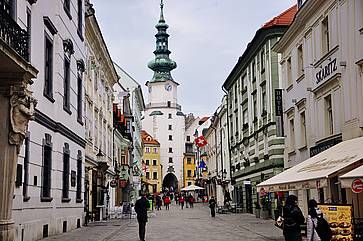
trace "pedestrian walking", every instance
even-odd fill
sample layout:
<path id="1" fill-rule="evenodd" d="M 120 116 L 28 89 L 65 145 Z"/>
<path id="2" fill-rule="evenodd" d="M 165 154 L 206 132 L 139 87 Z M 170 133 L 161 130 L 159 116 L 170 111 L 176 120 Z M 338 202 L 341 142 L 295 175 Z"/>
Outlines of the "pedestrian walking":
<path id="1" fill-rule="evenodd" d="M 308 203 L 308 207 L 307 228 L 307 241 L 330 241 L 332 237 L 332 232 L 328 223 L 325 219 L 324 220 L 323 214 L 319 208 L 318 209 L 317 203 L 314 199 L 310 199 Z"/>
<path id="2" fill-rule="evenodd" d="M 184 206 L 184 200 L 185 202 L 184 197 L 185 196 L 180 195 L 179 200 L 180 205 L 182 210 L 183 210 Z"/>
<path id="3" fill-rule="evenodd" d="M 283 209 L 284 226 L 283 227 L 283 234 L 285 238 L 285 241 L 302 241 L 301 230 L 300 225 L 304 224 L 305 219 L 300 209 L 297 204 L 298 200 L 296 196 L 294 195 L 289 195 L 286 200 L 286 204 Z"/>
<path id="4" fill-rule="evenodd" d="M 307 227 L 307 241 L 321 241 L 321 240 L 315 228 L 317 225 L 317 219 L 318 215 L 321 215 L 321 212 L 319 208 L 317 208 L 317 204 L 315 200 L 309 200 L 308 204 L 308 208 Z"/>
<path id="5" fill-rule="evenodd" d="M 161 210 L 162 203 L 161 199 L 162 200 L 160 196 L 158 194 L 156 197 L 156 202 L 157 210 Z"/>
<path id="6" fill-rule="evenodd" d="M 213 196 L 212 195 L 209 201 L 209 207 L 211 211 L 211 216 L 214 217 L 215 217 L 215 210 L 216 202 Z"/>
<path id="7" fill-rule="evenodd" d="M 169 210 L 169 208 L 171 201 L 169 196 L 166 196 L 164 200 L 164 204 L 166 208 L 166 210 Z"/>
<path id="8" fill-rule="evenodd" d="M 140 199 L 137 200 L 135 206 L 135 211 L 137 214 L 137 218 L 139 225 L 139 237 L 141 241 L 145 241 L 145 237 L 146 225 L 148 219 L 147 214 L 147 210 L 150 206 L 148 201 L 144 193 L 141 193 L 141 195 Z"/>
<path id="9" fill-rule="evenodd" d="M 189 198 L 189 202 L 190 208 L 193 208 L 194 201 L 194 197 L 190 194 L 188 200 Z"/>

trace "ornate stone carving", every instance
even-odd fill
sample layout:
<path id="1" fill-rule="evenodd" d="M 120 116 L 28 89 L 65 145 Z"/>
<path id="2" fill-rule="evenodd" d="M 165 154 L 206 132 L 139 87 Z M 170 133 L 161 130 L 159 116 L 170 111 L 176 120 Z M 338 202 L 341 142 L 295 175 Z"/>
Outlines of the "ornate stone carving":
<path id="1" fill-rule="evenodd" d="M 28 125 L 29 120 L 33 120 L 34 118 L 35 107 L 38 102 L 32 97 L 32 92 L 23 87 L 17 88 L 11 87 L 10 108 L 10 122 L 11 126 L 9 132 L 9 143 L 16 146 L 19 154 L 20 146 L 26 136 Z"/>
<path id="2" fill-rule="evenodd" d="M 73 53 L 74 55 L 75 50 L 74 52 L 74 47 L 73 43 L 71 39 L 66 39 L 64 40 L 63 41 L 63 45 L 64 51 L 68 56 L 69 58 Z"/>
<path id="3" fill-rule="evenodd" d="M 80 59 L 78 60 L 77 61 L 77 70 L 81 72 L 82 74 L 85 70 L 85 64 L 83 60 L 84 59 Z"/>

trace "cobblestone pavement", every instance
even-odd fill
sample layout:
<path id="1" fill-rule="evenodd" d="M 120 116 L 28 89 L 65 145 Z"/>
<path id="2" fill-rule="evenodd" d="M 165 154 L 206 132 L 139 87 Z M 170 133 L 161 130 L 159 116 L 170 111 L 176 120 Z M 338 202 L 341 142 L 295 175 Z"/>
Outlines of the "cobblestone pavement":
<path id="1" fill-rule="evenodd" d="M 180 210 L 179 206 L 172 205 L 169 211 L 165 210 L 151 212 L 148 224 L 147 222 L 146 241 L 166 240 L 171 241 L 181 241 L 185 240 L 194 241 L 222 241 L 226 240 L 231 241 L 283 241 L 282 231 L 274 227 L 272 220 L 268 220 L 256 219 L 252 214 L 219 214 L 214 218 L 210 218 L 209 208 L 203 204 L 197 204 L 193 209 L 187 208 Z M 80 229 L 45 239 L 43 241 L 119 241 L 138 241 L 138 225 L 135 219 L 127 220 L 114 220 L 107 222 L 94 223 Z"/>

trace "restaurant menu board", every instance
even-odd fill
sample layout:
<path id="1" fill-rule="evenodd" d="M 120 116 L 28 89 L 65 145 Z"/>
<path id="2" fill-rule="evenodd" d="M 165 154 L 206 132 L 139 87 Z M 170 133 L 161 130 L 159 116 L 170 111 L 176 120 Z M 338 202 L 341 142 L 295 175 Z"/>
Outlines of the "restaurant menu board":
<path id="1" fill-rule="evenodd" d="M 331 241 L 353 241 L 352 232 L 352 207 L 349 205 L 334 205 L 322 204 L 318 206 L 329 224 L 332 231 L 333 236 Z"/>

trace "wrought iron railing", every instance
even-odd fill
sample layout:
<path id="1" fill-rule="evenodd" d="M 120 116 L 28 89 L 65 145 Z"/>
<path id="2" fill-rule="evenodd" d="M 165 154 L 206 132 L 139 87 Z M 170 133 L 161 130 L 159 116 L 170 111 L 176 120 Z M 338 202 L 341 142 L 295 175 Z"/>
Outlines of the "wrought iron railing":
<path id="1" fill-rule="evenodd" d="M 21 28 L 16 22 L 5 10 L 1 8 L 0 11 L 0 38 L 5 42 L 22 57 L 27 61 L 29 61 L 28 44 L 28 35 L 27 31 Z"/>

